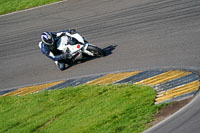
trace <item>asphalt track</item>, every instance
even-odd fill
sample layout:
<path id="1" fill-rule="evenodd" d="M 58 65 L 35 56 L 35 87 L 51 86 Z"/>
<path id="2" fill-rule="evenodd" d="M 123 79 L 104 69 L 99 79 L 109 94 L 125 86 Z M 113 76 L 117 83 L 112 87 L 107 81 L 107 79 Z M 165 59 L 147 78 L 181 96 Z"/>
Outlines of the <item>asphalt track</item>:
<path id="1" fill-rule="evenodd" d="M 2 90 L 14 87 L 43 82 L 63 79 L 109 72 L 134 69 L 135 70 L 161 68 L 183 68 L 199 70 L 200 60 L 200 44 L 199 46 L 200 38 L 200 0 L 125 0 L 121 1 L 117 0 L 69 0 L 58 4 L 44 7 L 0 17 L 0 76 L 0 89 Z M 74 66 L 62 72 L 58 70 L 54 63 L 46 57 L 42 55 L 39 49 L 38 44 L 41 32 L 46 31 L 58 31 L 71 28 L 75 28 L 92 43 L 106 50 L 109 56 L 88 61 Z M 159 132 L 199 132 L 199 128 L 198 123 L 200 122 L 199 109 L 196 102 L 192 102 L 190 109 L 179 115 L 179 117 L 173 118 L 173 122 L 169 122 L 157 130 Z"/>

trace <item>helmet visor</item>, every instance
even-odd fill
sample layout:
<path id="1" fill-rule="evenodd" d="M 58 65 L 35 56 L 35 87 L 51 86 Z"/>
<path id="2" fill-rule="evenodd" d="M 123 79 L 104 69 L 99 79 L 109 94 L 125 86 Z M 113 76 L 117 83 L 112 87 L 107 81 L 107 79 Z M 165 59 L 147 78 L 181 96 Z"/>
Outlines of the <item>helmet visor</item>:
<path id="1" fill-rule="evenodd" d="M 50 39 L 45 40 L 46 43 L 50 45 L 53 45 L 53 39 L 52 38 Z"/>

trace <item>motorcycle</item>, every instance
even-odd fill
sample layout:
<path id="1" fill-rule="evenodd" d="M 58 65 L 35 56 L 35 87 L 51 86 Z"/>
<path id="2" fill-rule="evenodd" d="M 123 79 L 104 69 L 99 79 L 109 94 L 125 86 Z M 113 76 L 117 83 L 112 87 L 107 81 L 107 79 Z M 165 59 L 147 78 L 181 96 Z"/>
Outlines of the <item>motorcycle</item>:
<path id="1" fill-rule="evenodd" d="M 73 34 L 67 33 L 66 34 L 66 35 L 61 37 L 58 41 L 57 44 L 57 49 L 61 51 L 63 52 L 61 53 L 69 53 L 70 57 L 68 57 L 66 62 L 71 62 L 79 61 L 85 59 L 87 59 L 89 57 L 102 57 L 106 55 L 104 51 L 100 48 L 94 45 L 87 42 L 84 37 L 83 37 L 78 33 L 77 32 Z M 68 37 L 66 36 L 69 36 L 73 39 L 71 40 L 75 43 L 73 45 L 69 44 L 68 43 Z M 68 63 L 66 64 L 70 65 Z"/>

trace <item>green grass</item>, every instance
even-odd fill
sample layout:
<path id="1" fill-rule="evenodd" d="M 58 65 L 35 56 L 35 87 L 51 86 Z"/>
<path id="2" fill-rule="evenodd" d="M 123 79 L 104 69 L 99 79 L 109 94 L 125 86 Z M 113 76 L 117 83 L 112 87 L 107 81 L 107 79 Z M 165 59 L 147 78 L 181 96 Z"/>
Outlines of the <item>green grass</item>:
<path id="1" fill-rule="evenodd" d="M 62 1 L 60 0 L 0 0 L 0 15 L 5 14 L 12 12 L 13 12 L 26 9 L 42 5 L 51 3 L 59 1 Z"/>
<path id="2" fill-rule="evenodd" d="M 148 123 L 151 122 L 154 115 L 163 105 L 154 105 L 154 101 L 156 94 L 154 90 L 150 87 L 143 86 L 129 85 L 120 85 L 94 86 L 82 85 L 84 86 L 73 87 L 75 88 L 70 87 L 65 89 L 59 90 L 49 91 L 45 91 L 38 93 L 21 96 L 4 97 L 0 98 L 0 133 L 30 133 L 34 132 L 45 133 L 109 133 L 115 133 L 119 132 L 128 133 L 132 132 L 134 133 L 141 132 L 148 128 Z"/>

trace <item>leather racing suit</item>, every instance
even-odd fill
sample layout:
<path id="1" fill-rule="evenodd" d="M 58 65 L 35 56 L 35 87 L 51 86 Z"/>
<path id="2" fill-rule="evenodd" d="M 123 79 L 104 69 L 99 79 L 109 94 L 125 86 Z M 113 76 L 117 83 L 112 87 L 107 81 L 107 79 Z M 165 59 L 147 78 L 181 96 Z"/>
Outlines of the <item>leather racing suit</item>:
<path id="1" fill-rule="evenodd" d="M 41 52 L 49 58 L 53 60 L 61 71 L 65 69 L 65 65 L 68 64 L 70 63 L 65 61 L 67 60 L 65 60 L 69 55 L 69 53 L 62 53 L 62 51 L 58 50 L 57 47 L 57 43 L 60 38 L 65 35 L 68 37 L 68 43 L 70 43 L 71 37 L 69 36 L 70 34 L 70 30 L 65 30 L 67 31 L 55 32 L 51 32 L 52 36 L 54 40 L 54 44 L 52 45 L 47 45 L 41 41 L 39 44 L 39 46 L 41 50 Z"/>

